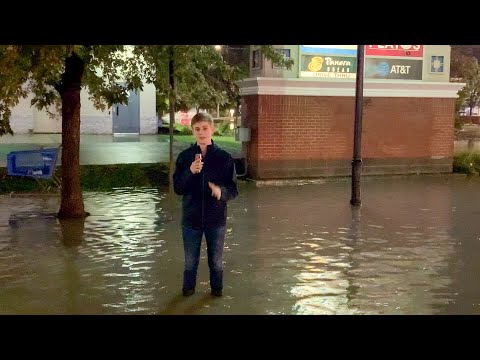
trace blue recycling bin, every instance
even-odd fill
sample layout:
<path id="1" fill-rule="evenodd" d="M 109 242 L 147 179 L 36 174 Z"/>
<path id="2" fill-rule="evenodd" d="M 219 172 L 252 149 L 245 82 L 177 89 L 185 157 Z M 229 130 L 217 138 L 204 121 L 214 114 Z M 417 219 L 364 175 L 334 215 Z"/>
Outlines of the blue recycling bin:
<path id="1" fill-rule="evenodd" d="M 52 177 L 54 173 L 59 149 L 57 148 L 53 148 L 49 149 L 28 150 L 18 151 L 13 151 L 7 154 L 7 174 L 11 176 L 21 176 L 42 179 L 48 179 Z"/>

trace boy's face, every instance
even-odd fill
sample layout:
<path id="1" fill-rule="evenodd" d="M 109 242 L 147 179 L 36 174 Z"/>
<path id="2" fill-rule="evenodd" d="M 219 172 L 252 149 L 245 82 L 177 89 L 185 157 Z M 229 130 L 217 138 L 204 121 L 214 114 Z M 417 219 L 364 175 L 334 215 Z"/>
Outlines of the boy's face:
<path id="1" fill-rule="evenodd" d="M 193 134 L 195 138 L 198 145 L 207 145 L 211 144 L 211 139 L 214 132 L 214 126 L 208 122 L 206 121 L 202 121 L 195 123 L 193 127 L 192 128 Z"/>

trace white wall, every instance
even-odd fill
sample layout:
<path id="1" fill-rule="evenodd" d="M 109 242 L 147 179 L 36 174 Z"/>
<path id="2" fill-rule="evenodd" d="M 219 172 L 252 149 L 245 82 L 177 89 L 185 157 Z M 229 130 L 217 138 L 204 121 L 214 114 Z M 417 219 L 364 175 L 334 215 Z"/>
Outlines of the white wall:
<path id="1" fill-rule="evenodd" d="M 33 130 L 34 126 L 33 121 L 33 114 L 32 109 L 30 105 L 31 101 L 31 97 L 30 96 L 24 99 L 20 99 L 19 104 L 12 108 L 11 111 L 10 125 L 14 133 L 23 134 L 27 133 Z"/>
<path id="2" fill-rule="evenodd" d="M 156 90 L 154 84 L 146 84 L 143 89 L 143 91 L 139 93 L 140 107 L 140 134 L 156 134 L 158 130 L 158 121 L 156 111 Z"/>
<path id="3" fill-rule="evenodd" d="M 112 119 L 111 108 L 108 108 L 103 111 L 96 109 L 93 103 L 89 98 L 89 94 L 86 89 L 82 89 L 81 96 L 81 101 L 80 134 L 112 134 Z"/>
<path id="4" fill-rule="evenodd" d="M 441 82 L 449 82 L 450 71 L 451 51 L 451 45 L 424 45 L 423 79 L 424 81 Z M 431 56 L 444 56 L 444 73 L 431 73 Z"/>
<path id="5" fill-rule="evenodd" d="M 45 110 L 41 110 L 41 111 L 34 107 L 32 108 L 33 116 L 33 131 L 36 133 L 61 133 L 62 126 L 61 117 L 55 110 L 55 106 L 51 106 L 50 111 L 56 115 L 52 118 Z"/>
<path id="6" fill-rule="evenodd" d="M 18 105 L 12 108 L 12 116 L 10 122 L 13 131 L 17 134 L 24 134 L 32 131 L 35 133 L 61 133 L 61 115 L 57 114 L 54 118 L 50 118 L 45 110 L 40 111 L 35 108 L 30 106 L 31 96 L 25 99 L 21 99 Z M 96 109 L 93 103 L 89 98 L 88 92 L 84 89 L 81 90 L 81 107 L 80 130 L 81 134 L 112 134 L 113 130 L 111 107 L 103 111 Z M 144 88 L 139 94 L 140 100 L 140 130 L 141 134 L 157 134 L 156 100 L 155 89 L 154 85 L 148 84 Z"/>

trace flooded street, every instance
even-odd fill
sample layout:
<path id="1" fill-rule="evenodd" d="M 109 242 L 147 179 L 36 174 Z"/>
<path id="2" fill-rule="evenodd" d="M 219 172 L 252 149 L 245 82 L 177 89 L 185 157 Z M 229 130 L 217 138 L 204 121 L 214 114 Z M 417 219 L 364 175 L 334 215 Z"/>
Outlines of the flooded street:
<path id="1" fill-rule="evenodd" d="M 59 221 L 54 215 L 60 206 L 57 196 L 0 195 L 0 314 L 480 314 L 480 288 L 476 280 L 480 271 L 480 178 L 451 175 L 424 175 L 420 176 L 362 177 L 362 208 L 353 211 L 349 203 L 351 190 L 350 178 L 330 179 L 300 186 L 258 187 L 252 182 L 240 182 L 240 196 L 230 203 L 225 254 L 224 297 L 210 298 L 205 242 L 203 242 L 196 294 L 187 298 L 181 296 L 183 265 L 183 247 L 180 235 L 180 197 L 170 198 L 164 189 L 118 189 L 109 193 L 84 192 L 85 209 L 93 214 L 84 220 Z"/>

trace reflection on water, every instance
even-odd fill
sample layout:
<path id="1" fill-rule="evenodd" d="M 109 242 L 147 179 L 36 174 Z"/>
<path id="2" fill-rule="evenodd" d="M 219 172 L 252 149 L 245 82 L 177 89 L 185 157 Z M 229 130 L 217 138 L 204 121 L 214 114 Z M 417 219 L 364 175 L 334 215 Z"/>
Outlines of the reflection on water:
<path id="1" fill-rule="evenodd" d="M 354 209 L 349 205 L 350 179 L 329 180 L 323 183 L 281 187 L 257 187 L 252 183 L 240 183 L 240 197 L 230 203 L 225 255 L 225 288 L 223 298 L 210 298 L 205 244 L 203 248 L 196 295 L 188 298 L 180 296 L 183 262 L 183 252 L 179 226 L 180 202 L 178 197 L 170 198 L 163 189 L 118 189 L 109 193 L 85 192 L 85 207 L 93 214 L 86 219 L 59 221 L 54 215 L 60 203 L 57 197 L 0 196 L 0 313 L 5 314 L 444 314 L 480 314 L 480 295 L 475 276 L 480 270 L 480 232 L 476 226 L 480 212 L 479 179 L 460 176 L 413 176 L 408 177 L 362 177 L 362 208 Z"/>

